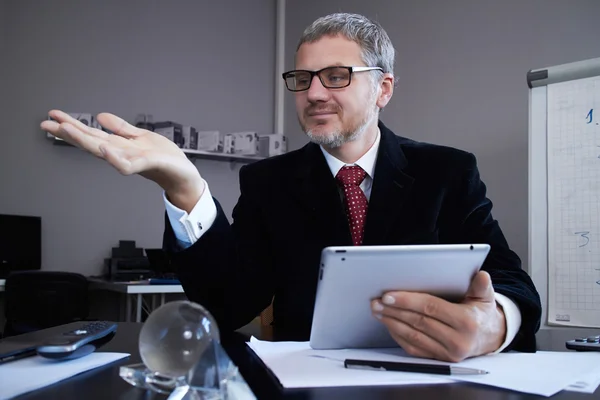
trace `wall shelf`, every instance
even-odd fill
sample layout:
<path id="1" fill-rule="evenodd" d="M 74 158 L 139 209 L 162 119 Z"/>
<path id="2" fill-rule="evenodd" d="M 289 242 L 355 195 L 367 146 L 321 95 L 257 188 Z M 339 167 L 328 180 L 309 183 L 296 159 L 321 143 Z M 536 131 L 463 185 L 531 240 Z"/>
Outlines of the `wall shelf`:
<path id="1" fill-rule="evenodd" d="M 182 149 L 188 158 L 199 159 L 205 159 L 219 161 L 245 163 L 250 163 L 264 159 L 264 157 L 247 155 L 231 154 L 219 153 L 204 151 L 189 149 Z M 47 133 L 47 138 L 52 141 L 56 145 L 61 145 L 72 146 L 72 145 L 59 138 L 57 138 Z"/>
<path id="2" fill-rule="evenodd" d="M 235 162 L 250 163 L 261 160 L 265 157 L 253 156 L 249 155 L 231 154 L 219 153 L 203 151 L 199 150 L 187 149 L 183 149 L 183 152 L 190 158 L 196 158 L 213 160 Z"/>

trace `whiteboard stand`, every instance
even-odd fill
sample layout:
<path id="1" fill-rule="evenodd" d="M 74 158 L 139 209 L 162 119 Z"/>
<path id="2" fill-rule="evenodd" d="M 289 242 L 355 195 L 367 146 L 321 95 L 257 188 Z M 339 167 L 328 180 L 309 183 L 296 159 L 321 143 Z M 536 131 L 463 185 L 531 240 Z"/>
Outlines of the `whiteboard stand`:
<path id="1" fill-rule="evenodd" d="M 542 302 L 542 322 L 540 330 L 537 336 L 539 349 L 566 350 L 564 342 L 575 337 L 582 337 L 600 334 L 599 329 L 582 327 L 573 327 L 555 326 L 548 323 L 549 283 L 549 239 L 548 192 L 549 188 L 548 177 L 548 85 L 585 79 L 600 76 L 600 58 L 582 61 L 529 71 L 527 75 L 527 82 L 530 89 L 529 94 L 529 162 L 528 231 L 529 247 L 527 271 L 530 275 L 540 295 Z M 598 107 L 598 119 L 600 119 L 600 107 Z"/>

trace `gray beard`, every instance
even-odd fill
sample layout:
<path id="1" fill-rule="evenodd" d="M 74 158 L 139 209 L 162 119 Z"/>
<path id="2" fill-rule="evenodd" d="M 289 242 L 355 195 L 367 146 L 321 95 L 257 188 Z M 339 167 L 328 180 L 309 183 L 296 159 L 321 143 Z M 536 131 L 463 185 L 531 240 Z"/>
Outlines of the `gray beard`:
<path id="1" fill-rule="evenodd" d="M 312 130 L 303 129 L 311 141 L 316 144 L 331 148 L 337 148 L 346 143 L 354 141 L 362 136 L 368 127 L 377 116 L 376 106 L 363 120 L 354 131 L 344 131 L 338 130 L 330 132 L 326 134 L 315 134 Z"/>

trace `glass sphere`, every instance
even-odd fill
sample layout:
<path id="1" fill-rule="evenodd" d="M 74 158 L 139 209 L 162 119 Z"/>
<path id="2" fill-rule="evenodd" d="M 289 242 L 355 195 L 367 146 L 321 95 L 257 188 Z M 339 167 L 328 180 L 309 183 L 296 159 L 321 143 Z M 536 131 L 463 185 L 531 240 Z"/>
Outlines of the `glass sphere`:
<path id="1" fill-rule="evenodd" d="M 139 349 L 142 360 L 148 369 L 165 377 L 176 378 L 184 376 L 195 366 L 202 355 L 208 349 L 212 349 L 213 341 L 220 342 L 218 327 L 215 320 L 207 310 L 198 304 L 188 301 L 173 301 L 165 304 L 151 313 L 141 330 L 139 338 Z"/>

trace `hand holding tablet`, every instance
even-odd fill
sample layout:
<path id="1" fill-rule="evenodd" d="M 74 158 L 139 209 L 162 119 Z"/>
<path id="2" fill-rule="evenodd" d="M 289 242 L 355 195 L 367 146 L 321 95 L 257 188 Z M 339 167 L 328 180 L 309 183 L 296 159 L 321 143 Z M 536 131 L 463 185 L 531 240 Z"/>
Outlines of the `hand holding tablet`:
<path id="1" fill-rule="evenodd" d="M 406 350 L 416 355 L 442 359 L 459 358 L 490 345 L 477 334 L 469 336 L 468 341 L 471 345 L 476 342 L 471 349 L 459 343 L 441 343 L 416 328 L 420 327 L 437 338 L 451 332 L 451 322 L 458 322 L 459 328 L 471 329 L 480 322 L 485 325 L 473 328 L 478 334 L 481 327 L 483 331 L 498 332 L 500 322 L 504 323 L 503 315 L 493 315 L 492 319 L 486 318 L 491 309 L 498 313 L 488 275 L 483 273 L 471 284 L 491 248 L 486 244 L 460 245 L 363 246 L 349 247 L 330 247 L 323 250 L 310 342 L 312 347 L 318 349 L 379 347 L 396 347 L 400 344 Z M 372 308 L 387 292 L 394 299 L 393 304 L 382 304 L 381 321 L 374 318 Z M 477 307 L 482 294 L 493 299 L 485 312 Z M 421 317 L 434 312 L 436 307 L 446 321 Z M 444 353 L 439 350 L 450 346 L 451 351 Z M 458 335 L 448 335 L 448 339 L 455 340 Z"/>
<path id="2" fill-rule="evenodd" d="M 394 291 L 386 293 L 381 299 L 373 300 L 371 305 L 374 314 L 387 328 L 393 339 L 409 354 L 418 357 L 457 362 L 469 357 L 490 353 L 496 350 L 502 345 L 506 332 L 506 324 L 502 308 L 497 305 L 489 273 L 480 270 L 475 276 L 464 299 L 459 303 L 453 303 L 429 294 Z"/>

